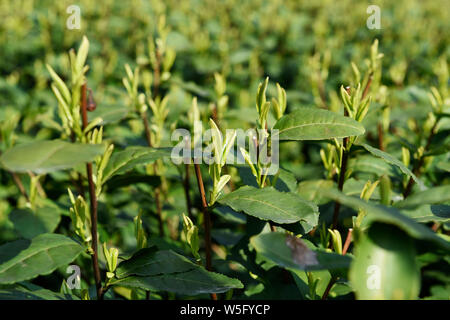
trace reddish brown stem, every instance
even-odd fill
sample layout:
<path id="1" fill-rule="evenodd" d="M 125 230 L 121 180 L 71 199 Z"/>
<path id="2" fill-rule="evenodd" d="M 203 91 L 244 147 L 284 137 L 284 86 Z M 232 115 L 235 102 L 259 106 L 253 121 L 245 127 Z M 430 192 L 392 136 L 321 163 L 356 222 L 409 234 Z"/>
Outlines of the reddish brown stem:
<path id="1" fill-rule="evenodd" d="M 380 123 L 377 124 L 378 138 L 378 146 L 380 150 L 384 151 L 384 144 L 383 139 L 384 141 L 383 132 L 382 124 Z"/>
<path id="2" fill-rule="evenodd" d="M 272 221 L 269 221 L 269 225 L 270 225 L 271 232 L 276 232 L 276 228 Z"/>
<path id="3" fill-rule="evenodd" d="M 342 252 L 342 255 L 345 255 L 347 252 L 349 247 L 352 240 L 352 235 L 353 229 L 351 228 L 349 228 Z M 336 282 L 338 278 L 336 277 L 332 277 L 330 280 L 322 297 L 322 300 L 326 300 L 332 287 Z"/>
<path id="4" fill-rule="evenodd" d="M 332 277 L 330 280 L 330 281 L 327 286 L 322 297 L 322 300 L 326 300 L 330 292 L 332 287 L 335 283 L 337 280 L 337 278 L 336 277 Z"/>
<path id="5" fill-rule="evenodd" d="M 149 147 L 152 147 L 151 137 L 151 133 L 146 111 L 145 111 L 141 113 L 141 117 L 143 121 L 145 132 L 146 140 Z"/>
<path id="6" fill-rule="evenodd" d="M 205 240 L 206 262 L 206 266 L 207 270 L 211 270 L 211 238 L 210 234 L 211 224 L 208 205 L 206 199 L 206 195 L 205 191 L 201 172 L 199 164 L 194 163 L 194 166 L 199 190 L 201 198 L 202 206 L 202 210 L 204 217 Z"/>
<path id="7" fill-rule="evenodd" d="M 31 202 L 30 201 L 29 197 L 23 185 L 21 180 L 17 174 L 13 172 L 10 172 L 14 181 L 18 188 L 20 192 L 25 198 L 27 202 Z"/>
<path id="8" fill-rule="evenodd" d="M 187 162 L 185 165 L 185 166 L 184 189 L 186 201 L 187 210 L 189 218 L 192 220 L 193 218 L 191 206 L 191 202 L 189 193 L 190 185 L 189 187 L 190 181 L 190 174 L 189 172 L 190 166 Z"/>
<path id="9" fill-rule="evenodd" d="M 437 231 L 441 225 L 440 223 L 436 222 L 432 225 L 431 229 L 432 231 L 437 232 Z"/>
<path id="10" fill-rule="evenodd" d="M 211 243 L 211 222 L 208 205 L 206 200 L 206 196 L 203 181 L 201 172 L 199 164 L 194 162 L 194 166 L 199 190 L 201 198 L 202 206 L 202 210 L 204 218 L 205 243 L 206 261 L 206 268 L 208 271 L 212 271 Z M 211 296 L 213 300 L 217 300 L 217 296 L 214 292 Z"/>
<path id="11" fill-rule="evenodd" d="M 369 92 L 373 77 L 373 76 L 372 72 L 369 76 L 368 81 L 363 92 L 362 99 L 364 99 L 367 95 Z"/>
<path id="12" fill-rule="evenodd" d="M 214 103 L 212 106 L 212 115 L 211 115 L 213 120 L 216 124 L 220 130 L 220 126 L 218 116 L 218 112 L 217 105 Z"/>
<path id="13" fill-rule="evenodd" d="M 342 254 L 345 255 L 347 252 L 349 247 L 352 240 L 352 235 L 353 229 L 351 228 L 349 228 L 345 242 L 343 248 Z"/>
<path id="14" fill-rule="evenodd" d="M 164 225 L 162 217 L 162 209 L 160 197 L 160 191 L 159 187 L 155 187 L 155 202 L 156 206 L 159 229 L 160 236 L 164 237 Z M 142 120 L 144 125 L 145 133 L 147 144 L 150 147 L 152 147 L 151 136 L 150 126 L 148 121 L 147 114 L 146 112 L 142 112 L 141 115 Z M 155 161 L 154 165 L 154 169 L 155 175 L 157 172 L 157 164 Z"/>
<path id="15" fill-rule="evenodd" d="M 325 89 L 324 83 L 322 78 L 320 75 L 320 71 L 319 73 L 319 82 L 318 87 L 319 93 L 323 106 L 324 109 L 328 109 Z"/>
<path id="16" fill-rule="evenodd" d="M 89 188 L 90 204 L 91 223 L 92 245 L 93 254 L 92 255 L 92 262 L 94 274 L 97 296 L 98 301 L 103 299 L 103 292 L 99 267 L 98 262 L 98 247 L 97 243 L 98 239 L 97 234 L 97 200 L 95 190 L 95 185 L 93 181 L 93 176 L 92 163 L 87 163 L 86 167 L 87 169 L 87 175 Z M 87 127 L 88 123 L 87 110 L 87 84 L 83 83 L 81 90 L 81 106 L 82 118 L 83 130 Z"/>
<path id="17" fill-rule="evenodd" d="M 162 210 L 160 198 L 160 189 L 161 188 L 157 187 L 155 189 L 155 200 L 156 204 L 157 214 L 159 229 L 159 233 L 161 237 L 164 237 L 164 225 L 162 217 Z"/>

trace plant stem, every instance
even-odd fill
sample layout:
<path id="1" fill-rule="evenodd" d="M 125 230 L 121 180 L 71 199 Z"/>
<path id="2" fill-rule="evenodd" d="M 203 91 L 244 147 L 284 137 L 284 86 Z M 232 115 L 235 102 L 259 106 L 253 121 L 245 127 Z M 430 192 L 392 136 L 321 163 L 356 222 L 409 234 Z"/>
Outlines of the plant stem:
<path id="1" fill-rule="evenodd" d="M 95 190 L 95 186 L 93 180 L 93 176 L 92 163 L 87 163 L 86 167 L 87 169 L 87 175 L 89 188 L 90 204 L 91 225 L 92 243 L 92 248 L 93 252 L 92 259 L 97 296 L 98 301 L 103 299 L 103 292 L 99 267 L 98 263 L 97 226 L 97 200 Z M 87 110 L 87 97 L 86 93 L 87 89 L 87 84 L 83 83 L 81 90 L 81 105 L 83 128 L 84 129 L 88 126 Z"/>
<path id="2" fill-rule="evenodd" d="M 345 242 L 343 248 L 342 253 L 344 256 L 347 252 L 349 247 L 352 240 L 352 235 L 353 229 L 351 228 L 349 228 Z"/>
<path id="3" fill-rule="evenodd" d="M 384 141 L 383 133 L 383 129 L 381 124 L 380 121 L 377 125 L 378 137 L 378 146 L 381 151 L 384 151 L 384 144 L 383 139 Z"/>
<path id="4" fill-rule="evenodd" d="M 164 226 L 162 216 L 162 209 L 160 197 L 160 191 L 159 187 L 155 187 L 155 202 L 156 206 L 159 229 L 160 236 L 163 237 L 164 235 Z M 144 124 L 146 140 L 149 147 L 153 147 L 151 140 L 151 133 L 149 124 L 147 116 L 147 112 L 142 112 L 141 114 L 141 118 Z M 157 174 L 157 163 L 155 162 L 153 167 L 154 169 L 154 173 Z"/>
<path id="5" fill-rule="evenodd" d="M 325 87 L 323 80 L 320 74 L 320 72 L 318 72 L 319 75 L 318 80 L 319 78 L 318 85 L 319 95 L 321 99 L 323 106 L 324 109 L 329 109 L 327 103 L 327 101 Z"/>
<path id="6" fill-rule="evenodd" d="M 30 201 L 29 197 L 23 185 L 21 180 L 18 175 L 14 172 L 10 172 L 14 181 L 18 188 L 20 192 L 25 198 L 27 202 L 31 202 Z"/>
<path id="7" fill-rule="evenodd" d="M 348 137 L 343 139 L 343 146 L 341 166 L 339 174 L 338 188 L 341 192 L 343 189 L 343 185 L 345 181 L 346 169 L 347 171 L 348 154 L 349 150 L 347 150 L 348 141 Z M 335 201 L 335 205 L 333 215 L 333 222 L 332 229 L 336 229 L 337 227 L 340 208 L 340 203 Z M 370 76 L 367 84 L 364 91 L 363 99 L 367 93 L 371 83 L 372 76 Z M 348 116 L 347 109 L 344 108 L 344 116 Z M 348 86 L 346 89 L 350 95 L 350 89 Z"/>
<path id="8" fill-rule="evenodd" d="M 269 221 L 269 224 L 271 232 L 276 232 L 276 228 L 272 221 Z"/>
<path id="9" fill-rule="evenodd" d="M 159 230 L 159 235 L 162 237 L 164 237 L 164 225 L 162 217 L 162 210 L 160 198 L 160 189 L 161 188 L 157 187 L 155 189 L 155 198 L 157 213 L 158 222 Z M 155 172 L 156 174 L 156 169 Z"/>
<path id="10" fill-rule="evenodd" d="M 194 165 L 197 181 L 202 203 L 202 210 L 204 218 L 205 243 L 206 259 L 206 268 L 208 271 L 212 271 L 211 246 L 211 223 L 208 205 L 206 199 L 205 191 L 201 172 L 199 164 L 194 162 Z M 211 296 L 213 300 L 217 300 L 217 296 L 214 292 Z"/>
<path id="11" fill-rule="evenodd" d="M 423 150 L 423 154 L 419 157 L 418 161 L 414 164 L 412 172 L 417 176 L 420 176 L 420 171 L 425 161 L 425 157 L 424 155 L 429 148 L 433 137 L 434 137 L 436 128 L 439 121 L 439 119 L 437 119 L 433 125 L 431 129 L 430 134 L 427 139 L 427 142 Z M 414 181 L 412 177 L 411 176 L 406 187 L 403 193 L 404 200 L 405 199 L 410 195 L 413 186 L 414 185 Z"/>
<path id="12" fill-rule="evenodd" d="M 335 283 L 337 281 L 337 277 L 332 277 L 330 280 L 322 297 L 322 300 L 326 300 L 332 287 Z"/>
<path id="13" fill-rule="evenodd" d="M 372 71 L 369 75 L 368 81 L 365 87 L 362 95 L 362 99 L 364 99 L 367 95 L 369 92 L 373 77 L 373 74 Z"/>
<path id="14" fill-rule="evenodd" d="M 154 71 L 154 91 L 153 93 L 155 100 L 159 93 L 160 79 L 160 74 L 161 56 L 160 50 L 157 47 L 156 50 L 156 61 Z"/>
<path id="15" fill-rule="evenodd" d="M 73 185 L 75 185 L 76 188 L 79 195 L 81 195 L 84 199 L 85 195 L 85 191 L 83 185 L 83 178 L 81 174 L 82 173 L 76 172 L 76 179 L 71 178 L 71 181 Z M 72 130 L 70 135 L 71 141 L 72 143 L 76 142 L 76 136 L 74 131 Z"/>
<path id="16" fill-rule="evenodd" d="M 185 164 L 185 170 L 184 185 L 184 189 L 186 201 L 187 210 L 188 212 L 188 216 L 191 220 L 193 219 L 191 206 L 191 202 L 189 193 L 190 185 L 189 187 L 190 176 L 189 172 L 190 166 L 189 164 Z"/>
<path id="17" fill-rule="evenodd" d="M 147 143 L 149 147 L 152 147 L 151 137 L 151 133 L 146 111 L 145 111 L 141 113 L 141 118 L 143 122 L 145 130 L 145 134 Z"/>
<path id="18" fill-rule="evenodd" d="M 349 228 L 345 242 L 343 247 L 342 254 L 343 255 L 345 255 L 347 252 L 349 247 L 352 240 L 352 236 L 353 230 L 352 228 Z M 322 300 L 326 300 L 332 287 L 335 283 L 337 281 L 338 277 L 332 277 L 329 282 L 325 291 L 322 297 Z"/>
<path id="19" fill-rule="evenodd" d="M 156 62 L 154 68 L 154 78 L 153 95 L 155 100 L 159 93 L 160 80 L 160 76 L 161 54 L 158 48 L 156 48 Z M 157 212 L 158 221 L 159 225 L 159 232 L 161 237 L 164 237 L 164 225 L 162 217 L 162 209 L 160 195 L 160 188 L 159 186 L 155 188 L 155 200 Z M 151 137 L 151 133 L 146 111 L 140 114 L 144 123 L 146 138 L 149 147 L 152 147 Z M 157 163 L 155 160 L 154 167 L 154 173 L 157 174 Z"/>
<path id="20" fill-rule="evenodd" d="M 347 146 L 348 142 L 348 138 L 344 138 L 343 140 L 343 144 L 342 161 L 341 168 L 339 174 L 338 188 L 340 192 L 341 191 L 343 190 L 343 185 L 345 181 L 346 169 L 347 169 L 348 155 Z M 335 203 L 333 217 L 333 229 L 336 229 L 338 222 L 339 213 L 340 209 L 340 202 L 336 201 Z"/>
<path id="21" fill-rule="evenodd" d="M 220 125 L 218 117 L 218 112 L 216 103 L 213 103 L 212 108 L 212 113 L 211 115 L 213 120 L 216 124 L 220 131 Z"/>
<path id="22" fill-rule="evenodd" d="M 210 234 L 211 224 L 208 205 L 206 200 L 206 196 L 203 181 L 201 172 L 199 164 L 194 163 L 194 165 L 198 186 L 201 198 L 202 206 L 202 210 L 204 217 L 205 240 L 206 262 L 206 269 L 210 271 L 211 269 L 211 238 Z"/>

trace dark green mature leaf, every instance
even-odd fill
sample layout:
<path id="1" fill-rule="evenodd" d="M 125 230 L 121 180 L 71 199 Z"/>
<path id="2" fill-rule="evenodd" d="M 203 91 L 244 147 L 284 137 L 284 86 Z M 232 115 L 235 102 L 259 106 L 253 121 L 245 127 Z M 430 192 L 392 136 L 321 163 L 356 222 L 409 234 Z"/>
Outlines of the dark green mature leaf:
<path id="1" fill-rule="evenodd" d="M 434 134 L 432 138 L 429 146 L 427 150 L 429 150 L 424 154 L 427 156 L 435 155 L 439 155 L 447 153 L 450 151 L 450 128 L 448 129 L 441 129 L 435 134 Z"/>
<path id="2" fill-rule="evenodd" d="M 119 265 L 116 271 L 116 275 L 119 279 L 112 282 L 113 285 L 117 285 L 129 287 L 139 287 L 147 290 L 160 291 L 167 291 L 182 294 L 196 295 L 203 293 L 218 293 L 227 291 L 233 288 L 243 288 L 242 284 L 239 280 L 230 278 L 224 275 L 207 271 L 202 267 L 192 262 L 188 259 L 170 250 L 164 250 L 158 251 L 154 248 L 141 249 L 141 250 L 132 257 Z"/>
<path id="3" fill-rule="evenodd" d="M 450 222 L 450 205 L 431 205 L 425 204 L 410 209 L 408 208 L 401 208 L 401 212 L 405 215 L 418 222 Z"/>
<path id="4" fill-rule="evenodd" d="M 155 187 L 161 185 L 161 178 L 156 175 L 150 175 L 138 173 L 131 172 L 126 174 L 120 175 L 116 175 L 109 179 L 107 183 L 108 191 L 110 191 L 118 188 L 136 184 L 140 183 L 144 183 L 148 185 Z"/>
<path id="5" fill-rule="evenodd" d="M 45 233 L 49 233 L 53 232 L 59 223 L 60 219 L 60 212 L 57 208 L 53 207 L 42 207 L 44 208 L 39 208 L 34 212 L 29 209 L 18 209 L 14 210 L 10 213 L 9 218 L 13 223 L 15 228 L 23 237 L 27 239 L 31 239 L 40 234 Z"/>
<path id="6" fill-rule="evenodd" d="M 146 248 L 139 251 L 129 259 L 120 263 L 116 271 L 116 276 L 119 278 L 123 278 L 130 275 L 143 276 L 150 276 L 171 273 L 184 272 L 198 267 L 196 265 L 186 258 L 169 250 L 156 251 L 155 248 Z"/>
<path id="7" fill-rule="evenodd" d="M 424 188 L 423 182 L 419 180 L 416 175 L 399 160 L 394 157 L 388 153 L 385 152 L 371 146 L 363 143 L 359 145 L 365 148 L 365 149 L 375 156 L 381 158 L 387 162 L 388 163 L 397 167 L 405 174 L 413 178 L 416 183 L 423 188 Z"/>
<path id="8" fill-rule="evenodd" d="M 327 110 L 308 108 L 301 108 L 280 118 L 276 123 L 273 128 L 279 130 L 278 134 L 279 140 L 319 140 L 335 138 L 341 138 L 349 136 L 356 136 L 364 134 L 365 130 L 363 126 L 358 122 L 352 119 Z"/>
<path id="9" fill-rule="evenodd" d="M 31 240 L 17 240 L 0 246 L 0 284 L 10 284 L 21 281 L 31 279 L 39 275 L 45 275 L 50 273 L 57 268 L 65 265 L 73 261 L 84 249 L 80 244 L 70 238 L 57 234 L 42 234 Z"/>
<path id="10" fill-rule="evenodd" d="M 297 187 L 297 181 L 294 175 L 290 172 L 286 170 L 280 168 L 277 176 L 270 176 L 268 177 L 272 185 L 276 189 L 283 192 L 295 192 Z M 272 184 L 275 179 L 275 185 Z"/>
<path id="11" fill-rule="evenodd" d="M 337 270 L 349 267 L 351 260 L 350 256 L 345 256 L 318 250 L 312 243 L 307 240 L 303 240 L 306 246 L 315 253 L 318 264 L 309 265 L 300 265 L 294 261 L 292 250 L 287 244 L 287 236 L 285 233 L 277 232 L 269 232 L 260 234 L 251 238 L 250 242 L 257 252 L 267 259 L 280 266 L 287 269 L 314 270 Z"/>
<path id="12" fill-rule="evenodd" d="M 56 292 L 51 291 L 30 283 L 23 282 L 18 284 L 3 286 L 5 287 L 0 288 L 0 300 L 80 300 L 77 296 L 70 294 L 64 294 Z"/>
<path id="13" fill-rule="evenodd" d="M 394 176 L 395 172 L 394 167 L 382 159 L 377 157 L 375 157 L 370 154 L 364 154 L 366 155 L 361 155 L 355 158 L 350 158 L 348 164 L 348 168 L 355 172 L 361 172 L 370 173 L 379 176 L 385 174 L 389 176 Z"/>
<path id="14" fill-rule="evenodd" d="M 283 224 L 303 221 L 312 226 L 317 225 L 318 219 L 318 209 L 316 205 L 308 201 L 293 193 L 280 192 L 271 187 L 259 189 L 248 186 L 244 186 L 220 198 L 217 202 L 230 206 L 233 210 L 246 212 L 245 213 L 256 217 L 262 220 L 270 220 L 277 223 Z"/>
<path id="15" fill-rule="evenodd" d="M 113 153 L 105 169 L 103 181 L 106 181 L 114 175 L 118 174 L 122 174 L 138 165 L 148 164 L 153 162 L 161 158 L 171 156 L 171 148 L 153 148 L 138 146 L 133 146 L 117 152 Z"/>
<path id="16" fill-rule="evenodd" d="M 24 172 L 31 171 L 37 174 L 42 174 L 53 171 L 71 168 L 84 162 L 90 162 L 103 153 L 105 147 L 102 145 L 96 145 L 75 143 L 71 143 L 60 140 L 47 140 L 45 141 L 37 141 L 16 146 L 6 151 L 0 158 L 0 164 L 8 170 L 15 172 Z"/>
<path id="17" fill-rule="evenodd" d="M 213 209 L 214 214 L 216 214 L 220 216 L 225 220 L 229 222 L 245 224 L 247 219 L 247 217 L 244 213 L 234 211 L 234 210 L 227 206 L 218 206 Z"/>
<path id="18" fill-rule="evenodd" d="M 329 188 L 333 188 L 334 182 L 330 180 L 306 180 L 308 181 L 303 181 L 298 184 L 297 192 L 305 199 L 313 202 L 319 205 L 329 202 L 330 200 L 325 197 L 322 197 L 319 193 L 319 189 Z"/>
<path id="19" fill-rule="evenodd" d="M 113 285 L 118 285 L 128 287 L 134 287 L 152 291 L 166 291 L 179 294 L 192 295 L 197 295 L 205 293 L 220 293 L 225 292 L 231 289 L 243 288 L 242 284 L 239 280 L 230 278 L 221 274 L 213 272 L 209 272 L 199 266 L 198 268 L 190 270 L 185 272 L 165 274 L 160 275 L 143 277 L 135 276 L 128 277 L 112 282 Z"/>
<path id="20" fill-rule="evenodd" d="M 394 225 L 398 227 L 414 238 L 433 242 L 445 249 L 450 251 L 450 242 L 442 238 L 428 228 L 416 222 L 403 214 L 397 209 L 393 207 L 388 207 L 380 205 L 372 204 L 355 197 L 348 196 L 335 189 L 329 189 L 327 190 L 320 191 L 323 195 L 341 203 L 356 210 L 362 209 L 366 211 L 367 215 L 364 220 L 364 224 L 368 225 L 376 221 Z"/>
<path id="21" fill-rule="evenodd" d="M 420 287 L 420 270 L 417 263 L 414 243 L 408 235 L 398 228 L 388 224 L 374 223 L 369 229 L 367 234 L 362 234 L 356 245 L 354 262 L 353 262 L 349 273 L 352 284 L 358 299 L 380 300 L 393 300 L 416 299 L 419 293 Z"/>
<path id="22" fill-rule="evenodd" d="M 406 199 L 402 201 L 395 203 L 395 206 L 399 208 L 411 208 L 419 206 L 425 204 L 437 204 L 444 203 L 450 200 L 450 185 L 445 186 L 441 186 L 432 188 L 419 192 L 412 194 Z"/>

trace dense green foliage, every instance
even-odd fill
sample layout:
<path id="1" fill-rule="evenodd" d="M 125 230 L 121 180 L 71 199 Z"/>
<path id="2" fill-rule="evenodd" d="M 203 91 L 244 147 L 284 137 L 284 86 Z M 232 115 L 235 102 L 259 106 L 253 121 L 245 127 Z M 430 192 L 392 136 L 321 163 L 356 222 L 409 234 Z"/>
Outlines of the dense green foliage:
<path id="1" fill-rule="evenodd" d="M 381 8 L 381 30 L 366 27 L 368 3 L 359 1 L 235 0 L 194 0 L 78 1 L 81 11 L 81 30 L 71 30 L 66 27 L 71 1 L 29 0 L 1 0 L 0 11 L 0 299 L 419 299 L 450 299 L 450 176 L 449 13 L 447 1 L 374 1 Z M 193 135 L 198 121 L 211 130 L 212 163 L 183 164 L 171 152 L 180 139 L 170 139 L 176 129 L 188 129 Z M 268 176 L 262 157 L 252 161 L 250 148 L 233 149 L 240 136 L 227 129 L 267 129 L 267 136 L 279 140 L 279 171 Z M 81 273 L 80 288 L 72 286 L 70 266 L 77 265 Z M 245 162 L 231 165 L 226 158 L 241 155 Z"/>

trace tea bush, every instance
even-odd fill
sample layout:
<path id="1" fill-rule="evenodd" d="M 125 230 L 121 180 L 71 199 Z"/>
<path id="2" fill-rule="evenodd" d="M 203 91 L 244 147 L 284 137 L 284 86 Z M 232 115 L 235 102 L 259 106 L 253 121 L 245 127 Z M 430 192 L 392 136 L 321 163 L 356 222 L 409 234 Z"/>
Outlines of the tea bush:
<path id="1" fill-rule="evenodd" d="M 449 17 L 446 1 L 375 1 L 381 10 L 381 29 L 368 29 L 368 4 L 360 1 L 233 0 L 175 1 L 79 1 L 81 30 L 67 28 L 67 20 L 73 18 L 72 1 L 2 0 L 0 6 L 0 299 L 385 299 L 449 299 L 450 208 L 449 161 L 450 106 L 448 61 Z"/>

